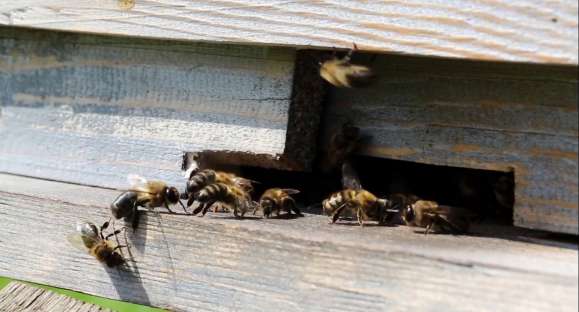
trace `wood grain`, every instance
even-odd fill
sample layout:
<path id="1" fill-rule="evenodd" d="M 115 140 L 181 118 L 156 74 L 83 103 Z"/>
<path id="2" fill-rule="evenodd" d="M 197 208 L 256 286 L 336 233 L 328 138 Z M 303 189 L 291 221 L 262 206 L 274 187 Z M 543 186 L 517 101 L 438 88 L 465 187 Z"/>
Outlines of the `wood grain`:
<path id="1" fill-rule="evenodd" d="M 543 244 L 524 242 L 536 240 L 521 231 L 501 236 L 499 230 L 493 230 L 494 237 L 473 236 L 421 235 L 406 227 L 392 227 L 329 225 L 326 217 L 307 214 L 303 219 L 253 219 L 235 220 L 224 214 L 209 215 L 204 218 L 190 216 L 147 213 L 142 217 L 140 230 L 127 233 L 134 262 L 122 270 L 104 268 L 94 259 L 70 246 L 65 237 L 72 231 L 77 220 L 89 220 L 99 223 L 109 218 L 107 203 L 117 195 L 115 191 L 0 174 L 0 250 L 0 275 L 29 280 L 106 297 L 181 311 L 215 310 L 290 311 L 377 311 L 386 309 L 396 311 L 419 310 L 436 311 L 442 308 L 447 311 L 483 310 L 494 311 L 576 311 L 578 286 L 577 247 L 575 243 L 553 243 L 543 240 Z"/>
<path id="2" fill-rule="evenodd" d="M 131 172 L 172 182 L 179 181 L 183 153 L 205 150 L 227 151 L 269 155 L 277 158 L 284 153 L 291 95 L 295 52 L 288 49 L 171 42 L 91 36 L 16 29 L 0 29 L 0 129 L 0 171 L 106 187 L 126 187 L 126 175 Z"/>
<path id="3" fill-rule="evenodd" d="M 160 38 L 274 45 L 289 45 L 302 47 L 351 48 L 354 41 L 362 50 L 460 58 L 546 63 L 578 64 L 578 6 L 577 1 L 520 0 L 516 1 L 451 1 L 419 0 L 410 2 L 392 1 L 279 1 L 243 0 L 199 1 L 133 0 L 134 5 L 128 10 L 121 5 L 123 1 L 111 0 L 88 1 L 42 0 L 6 1 L 0 4 L 0 24 L 60 30 Z"/>
<path id="4" fill-rule="evenodd" d="M 576 72 L 573 68 L 450 61 L 433 62 L 427 59 L 396 57 L 378 57 L 373 64 L 381 78 L 375 86 L 361 90 L 335 90 L 326 111 L 325 127 L 326 139 L 333 130 L 347 120 L 362 128 L 363 134 L 372 138 L 358 151 L 366 155 L 431 164 L 510 172 L 514 170 L 516 182 L 515 225 L 564 233 L 578 234 L 578 144 L 577 79 Z"/>
<path id="5" fill-rule="evenodd" d="M 74 312 L 111 312 L 111 310 L 68 297 L 68 296 L 57 294 L 51 291 L 38 288 L 33 286 L 18 282 L 11 282 L 0 291 L 0 311 L 27 312 L 69 311 Z"/>

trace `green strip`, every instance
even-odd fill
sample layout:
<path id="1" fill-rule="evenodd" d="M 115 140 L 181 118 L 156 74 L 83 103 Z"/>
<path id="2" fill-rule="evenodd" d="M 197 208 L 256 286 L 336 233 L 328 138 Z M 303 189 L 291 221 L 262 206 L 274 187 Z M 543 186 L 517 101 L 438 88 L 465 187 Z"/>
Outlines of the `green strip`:
<path id="1" fill-rule="evenodd" d="M 93 304 L 116 311 L 127 312 L 165 312 L 165 310 L 124 302 L 86 294 L 69 290 L 34 283 L 26 282 L 28 284 L 60 294 L 64 295 L 89 303 Z M 0 290 L 12 281 L 10 278 L 0 277 Z"/>

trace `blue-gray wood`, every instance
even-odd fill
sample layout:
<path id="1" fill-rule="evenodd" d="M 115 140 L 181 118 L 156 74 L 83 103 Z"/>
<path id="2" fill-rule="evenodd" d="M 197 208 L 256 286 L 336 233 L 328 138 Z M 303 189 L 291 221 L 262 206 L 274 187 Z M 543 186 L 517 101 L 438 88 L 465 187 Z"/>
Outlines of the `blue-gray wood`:
<path id="1" fill-rule="evenodd" d="M 294 68 L 295 51 L 290 49 L 187 43 L 104 37 L 1 28 L 0 36 L 0 171 L 85 184 L 112 187 L 126 187 L 126 174 L 133 173 L 174 182 L 179 181 L 183 153 L 205 150 L 242 152 L 277 157 L 284 153 Z"/>
<path id="2" fill-rule="evenodd" d="M 326 135 L 345 120 L 350 120 L 362 128 L 363 133 L 373 138 L 359 150 L 362 154 L 429 164 L 514 172 L 516 181 L 514 224 L 525 227 L 574 234 L 578 234 L 578 118 L 577 105 L 578 101 L 576 67 L 563 67 L 437 60 L 391 56 L 377 57 L 373 64 L 381 78 L 372 88 L 358 90 L 344 89 L 335 90 L 325 115 Z"/>

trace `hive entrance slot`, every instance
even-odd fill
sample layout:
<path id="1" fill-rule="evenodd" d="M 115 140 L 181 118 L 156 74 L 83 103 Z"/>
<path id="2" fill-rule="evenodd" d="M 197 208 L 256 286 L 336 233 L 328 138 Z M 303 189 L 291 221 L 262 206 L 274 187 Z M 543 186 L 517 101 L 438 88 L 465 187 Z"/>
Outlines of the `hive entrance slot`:
<path id="1" fill-rule="evenodd" d="M 429 165 L 410 162 L 361 156 L 357 156 L 351 161 L 358 172 L 363 187 L 378 196 L 385 197 L 398 193 L 407 193 L 414 194 L 423 199 L 433 200 L 445 205 L 465 207 L 479 214 L 484 222 L 512 225 L 513 221 L 514 187 L 514 172 L 504 172 Z M 201 162 L 201 166 L 215 169 L 229 171 L 258 182 L 255 186 L 254 199 L 258 199 L 263 190 L 273 187 L 292 188 L 299 189 L 302 193 L 295 197 L 306 212 L 315 213 L 321 213 L 321 207 L 315 206 L 331 193 L 341 189 L 340 175 L 336 173 L 324 174 L 316 170 L 310 173 L 240 165 L 239 163 L 232 164 L 225 157 L 223 162 Z M 214 160 L 220 158 L 212 156 Z"/>

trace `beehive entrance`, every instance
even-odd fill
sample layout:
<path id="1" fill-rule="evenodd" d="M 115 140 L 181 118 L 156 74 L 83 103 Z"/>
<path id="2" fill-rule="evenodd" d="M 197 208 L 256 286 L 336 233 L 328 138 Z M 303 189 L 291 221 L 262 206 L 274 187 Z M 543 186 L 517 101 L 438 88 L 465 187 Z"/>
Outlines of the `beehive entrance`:
<path id="1" fill-rule="evenodd" d="M 411 162 L 361 156 L 357 156 L 351 161 L 358 172 L 363 187 L 378 196 L 385 197 L 398 193 L 414 194 L 423 199 L 434 200 L 442 204 L 467 208 L 479 214 L 484 222 L 488 222 L 512 225 L 513 221 L 514 187 L 514 173 L 429 165 Z M 245 177 L 259 182 L 255 187 L 254 198 L 257 199 L 262 192 L 268 188 L 274 187 L 293 188 L 301 190 L 301 194 L 296 198 L 301 206 L 309 213 L 321 213 L 320 207 L 315 206 L 331 193 L 341 189 L 341 182 L 339 173 L 324 174 L 316 171 L 310 173 L 223 164 L 213 164 L 212 168 L 234 172 Z"/>

